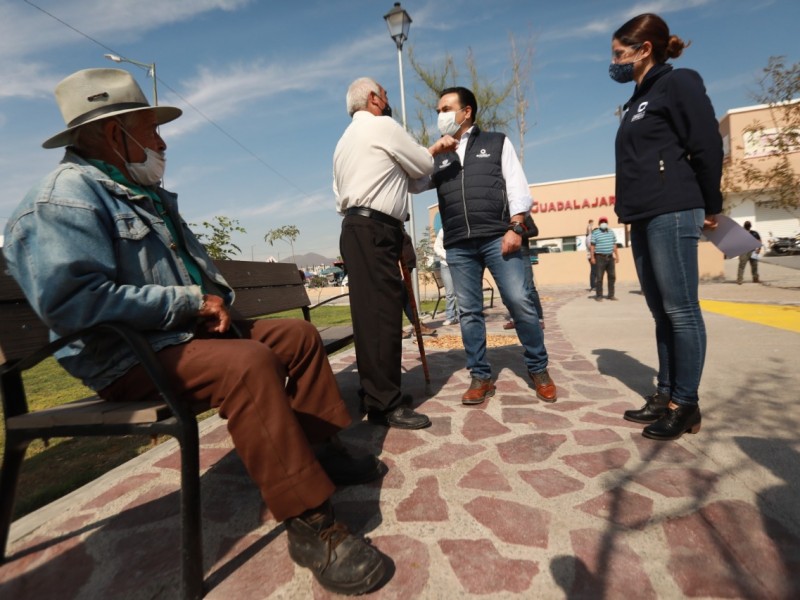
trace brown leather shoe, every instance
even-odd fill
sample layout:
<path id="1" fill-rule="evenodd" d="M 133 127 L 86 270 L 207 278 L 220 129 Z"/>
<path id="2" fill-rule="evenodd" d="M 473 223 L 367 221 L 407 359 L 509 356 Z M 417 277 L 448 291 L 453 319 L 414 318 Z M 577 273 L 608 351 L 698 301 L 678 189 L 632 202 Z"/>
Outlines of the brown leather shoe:
<path id="1" fill-rule="evenodd" d="M 469 388 L 462 396 L 462 404 L 467 405 L 475 405 L 483 403 L 486 399 L 494 396 L 496 388 L 491 378 L 483 379 L 473 377 Z"/>
<path id="2" fill-rule="evenodd" d="M 514 329 L 515 328 L 515 324 L 513 320 L 510 320 L 503 325 L 503 329 L 508 330 Z"/>
<path id="3" fill-rule="evenodd" d="M 545 370 L 539 373 L 528 373 L 535 387 L 537 398 L 545 402 L 552 403 L 557 400 L 557 390 L 555 385 L 547 370 Z"/>

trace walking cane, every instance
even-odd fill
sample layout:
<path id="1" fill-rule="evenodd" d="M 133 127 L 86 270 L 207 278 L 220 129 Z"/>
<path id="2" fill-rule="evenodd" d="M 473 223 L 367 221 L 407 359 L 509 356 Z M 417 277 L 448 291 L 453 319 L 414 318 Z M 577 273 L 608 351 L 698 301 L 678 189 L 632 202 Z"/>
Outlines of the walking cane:
<path id="1" fill-rule="evenodd" d="M 401 270 L 409 301 L 413 318 L 413 325 L 420 354 L 426 384 L 430 384 L 430 378 L 421 331 L 418 311 L 415 298 L 413 291 L 410 272 L 403 259 L 401 257 L 400 264 Z"/>

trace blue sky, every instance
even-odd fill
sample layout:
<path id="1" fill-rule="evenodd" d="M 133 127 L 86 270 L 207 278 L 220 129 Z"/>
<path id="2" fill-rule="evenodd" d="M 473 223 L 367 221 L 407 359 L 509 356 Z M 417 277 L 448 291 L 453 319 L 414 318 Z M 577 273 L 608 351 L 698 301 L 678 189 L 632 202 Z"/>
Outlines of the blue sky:
<path id="1" fill-rule="evenodd" d="M 64 128 L 51 91 L 63 77 L 82 68 L 115 66 L 102 56 L 110 51 L 138 61 L 157 64 L 159 102 L 184 108 L 184 117 L 161 129 L 168 146 L 166 186 L 179 194 L 182 212 L 189 222 L 199 223 L 220 214 L 238 220 L 248 233 L 234 238 L 244 258 L 288 257 L 289 246 L 278 241 L 273 248 L 262 240 L 269 229 L 293 223 L 301 230 L 294 252 L 337 256 L 340 219 L 335 211 L 331 182 L 332 152 L 348 121 L 344 101 L 347 85 L 358 76 L 370 75 L 386 87 L 396 115 L 401 113 L 397 53 L 382 17 L 392 6 L 392 0 L 300 0 L 296 2 L 235 0 L 30 0 L 106 47 L 93 42 L 22 0 L 0 0 L 0 177 L 4 191 L 0 200 L 1 225 L 28 189 L 60 160 L 61 150 L 41 150 L 41 141 Z M 796 0 L 656 0 L 648 2 L 592 1 L 533 2 L 521 0 L 406 0 L 403 5 L 413 19 L 408 45 L 423 64 L 436 66 L 448 52 L 462 69 L 468 49 L 472 49 L 482 76 L 502 84 L 508 76 L 509 34 L 534 48 L 524 166 L 529 183 L 602 175 L 613 172 L 613 140 L 618 120 L 613 111 L 632 94 L 633 84 L 621 86 L 608 78 L 611 33 L 622 23 L 640 12 L 657 12 L 665 18 L 673 32 L 693 44 L 674 64 L 701 72 L 719 119 L 730 109 L 751 105 L 760 75 L 771 55 L 785 55 L 789 64 L 800 60 L 796 26 L 800 21 L 800 3 Z M 406 100 L 410 126 L 416 113 L 415 90 L 420 89 L 404 52 Z M 426 207 L 436 201 L 431 192 L 415 198 L 417 231 L 425 225 Z M 153 83 L 141 69 L 126 64 L 149 97 Z M 435 129 L 435 115 L 426 122 Z"/>

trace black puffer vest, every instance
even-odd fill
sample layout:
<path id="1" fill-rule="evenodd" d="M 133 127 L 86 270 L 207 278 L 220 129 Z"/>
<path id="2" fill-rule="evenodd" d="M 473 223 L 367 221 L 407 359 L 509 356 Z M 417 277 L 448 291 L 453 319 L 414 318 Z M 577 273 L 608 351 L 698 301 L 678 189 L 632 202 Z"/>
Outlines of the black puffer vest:
<path id="1" fill-rule="evenodd" d="M 483 132 L 476 125 L 470 133 L 466 148 L 463 168 L 456 152 L 436 155 L 433 181 L 436 186 L 444 236 L 444 247 L 448 248 L 464 240 L 500 236 L 506 232 L 510 218 L 506 193 L 506 183 L 502 174 L 502 153 L 505 137 L 503 133 Z"/>

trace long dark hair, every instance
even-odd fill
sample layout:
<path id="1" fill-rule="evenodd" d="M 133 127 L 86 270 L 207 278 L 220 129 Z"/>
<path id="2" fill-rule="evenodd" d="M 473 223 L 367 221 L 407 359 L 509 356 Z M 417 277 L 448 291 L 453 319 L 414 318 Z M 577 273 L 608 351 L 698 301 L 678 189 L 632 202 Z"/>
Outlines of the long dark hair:
<path id="1" fill-rule="evenodd" d="M 658 15 L 651 13 L 645 13 L 631 19 L 614 32 L 613 38 L 627 46 L 640 45 L 646 41 L 651 42 L 653 49 L 653 56 L 657 63 L 664 63 L 667 59 L 679 57 L 685 48 L 689 46 L 691 42 L 685 42 L 676 35 L 671 35 L 667 23 Z"/>

